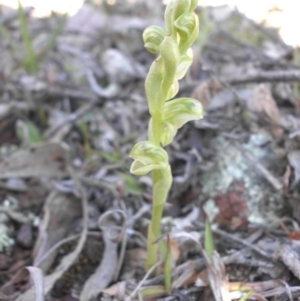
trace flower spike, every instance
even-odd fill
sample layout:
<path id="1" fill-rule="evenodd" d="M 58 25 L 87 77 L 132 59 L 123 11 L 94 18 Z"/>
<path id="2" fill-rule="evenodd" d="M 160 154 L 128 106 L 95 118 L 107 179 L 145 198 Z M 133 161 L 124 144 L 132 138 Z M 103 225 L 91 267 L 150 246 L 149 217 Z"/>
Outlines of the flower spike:
<path id="1" fill-rule="evenodd" d="M 163 210 L 172 182 L 172 174 L 170 165 L 168 161 L 168 155 L 161 145 L 165 146 L 171 143 L 179 128 L 188 121 L 202 118 L 203 112 L 202 106 L 198 101 L 191 98 L 183 98 L 173 99 L 179 91 L 179 80 L 183 78 L 193 61 L 193 53 L 191 47 L 198 35 L 198 16 L 193 12 L 199 0 L 170 0 L 165 11 L 165 30 L 157 26 L 151 26 L 145 29 L 143 34 L 144 46 L 151 53 L 158 54 L 151 66 L 145 81 L 145 89 L 149 110 L 151 116 L 148 128 L 148 141 L 143 141 L 136 144 L 129 155 L 134 159 L 130 171 L 136 175 L 145 175 L 150 172 L 152 173 L 153 190 L 152 217 L 148 230 L 147 255 L 147 268 L 151 267 L 161 259 L 167 257 L 162 248 L 157 246 L 163 242 L 157 242 L 160 235 L 160 222 Z M 166 277 L 165 283 L 167 291 L 172 286 Z M 170 275 L 169 264 L 165 264 L 165 274 Z"/>

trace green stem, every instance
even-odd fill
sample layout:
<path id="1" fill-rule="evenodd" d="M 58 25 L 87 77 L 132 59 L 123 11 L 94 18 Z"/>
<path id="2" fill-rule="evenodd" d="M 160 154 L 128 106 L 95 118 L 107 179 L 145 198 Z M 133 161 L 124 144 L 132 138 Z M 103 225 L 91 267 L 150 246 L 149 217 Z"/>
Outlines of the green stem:
<path id="1" fill-rule="evenodd" d="M 153 137 L 153 142 L 157 144 L 158 145 L 160 144 L 160 140 L 162 124 L 162 119 L 161 112 L 155 112 L 152 117 L 153 121 L 152 120 Z"/>
<path id="2" fill-rule="evenodd" d="M 162 174 L 160 170 L 153 170 L 152 175 L 153 194 L 152 209 L 152 214 L 151 223 L 148 229 L 147 252 L 147 269 L 151 268 L 154 265 L 159 261 L 159 254 L 158 249 L 159 245 L 156 240 L 160 237 L 160 223 L 162 215 L 164 203 L 165 203 L 166 199 L 158 193 L 156 193 L 156 189 L 158 189 L 158 185 L 156 185 L 166 174 Z M 152 118 L 153 142 L 160 146 L 160 139 L 162 127 L 162 117 L 164 105 L 165 101 L 162 100 L 160 110 L 153 113 Z M 165 99 L 167 94 L 169 87 L 170 89 L 171 84 L 164 80 L 161 88 Z M 170 187 L 166 187 L 167 193 Z"/>
<path id="3" fill-rule="evenodd" d="M 147 255 L 147 267 L 148 269 L 158 262 L 158 244 L 156 241 L 160 236 L 160 221 L 162 216 L 163 208 L 164 201 L 153 199 L 152 206 L 152 214 L 151 223 L 149 226 L 148 232 Z M 160 171 L 156 170 L 155 169 L 152 173 L 153 189 L 153 196 L 157 195 L 154 190 L 155 190 L 157 186 L 155 185 L 160 179 L 161 178 Z"/>

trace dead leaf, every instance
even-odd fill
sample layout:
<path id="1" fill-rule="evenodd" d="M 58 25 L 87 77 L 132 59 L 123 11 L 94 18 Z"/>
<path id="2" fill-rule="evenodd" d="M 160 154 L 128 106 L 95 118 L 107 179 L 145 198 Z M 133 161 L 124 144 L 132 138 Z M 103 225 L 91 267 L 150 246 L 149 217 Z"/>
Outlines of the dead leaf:
<path id="1" fill-rule="evenodd" d="M 118 243 L 120 234 L 112 236 L 112 234 L 116 228 L 116 220 L 105 218 L 104 220 L 104 215 L 100 217 L 98 224 L 103 232 L 104 250 L 102 259 L 94 274 L 89 277 L 85 283 L 80 295 L 80 301 L 91 301 L 97 299 L 97 297 L 112 281 L 114 277 L 115 272 L 118 266 Z M 106 212 L 106 217 L 109 216 L 110 212 Z"/>
<path id="2" fill-rule="evenodd" d="M 178 244 L 179 243 L 175 240 L 171 239 L 169 239 L 168 244 L 168 246 L 170 249 L 171 256 L 173 261 L 177 261 L 179 258 L 181 254 Z"/>
<path id="3" fill-rule="evenodd" d="M 50 177 L 61 178 L 67 176 L 66 166 L 65 151 L 64 147 L 60 144 L 54 143 L 45 143 L 28 149 L 24 149 L 20 150 L 4 160 L 0 164 L 0 179 L 4 179 L 12 177 L 19 177 L 23 178 L 34 177 Z"/>
<path id="4" fill-rule="evenodd" d="M 290 166 L 288 165 L 287 164 L 285 172 L 282 178 L 283 185 L 283 189 L 284 193 L 287 193 L 289 189 L 290 184 L 291 170 Z"/>
<path id="5" fill-rule="evenodd" d="M 124 262 L 120 279 L 125 281 L 128 279 L 138 279 L 141 277 L 143 277 L 145 264 L 147 256 L 147 253 L 145 249 L 139 248 L 133 248 L 135 249 L 128 250 L 126 251 L 125 256 L 126 260 Z"/>
<path id="6" fill-rule="evenodd" d="M 71 195 L 63 194 L 56 192 L 52 192 L 48 197 L 45 203 L 44 210 L 45 213 L 43 221 L 41 222 L 39 234 L 34 250 L 34 261 L 36 265 L 46 253 L 57 243 L 64 238 L 67 237 L 73 225 L 76 218 L 80 216 L 81 210 L 80 205 L 80 201 Z M 57 253 L 58 252 L 52 252 L 39 266 L 43 271 L 46 274 L 49 268 L 50 268 Z"/>
<path id="7" fill-rule="evenodd" d="M 87 214 L 88 210 L 87 209 L 87 199 L 84 191 L 79 183 L 77 183 L 79 189 L 80 197 L 82 202 L 83 222 L 83 229 L 79 240 L 74 251 L 70 253 L 62 259 L 61 263 L 58 266 L 53 273 L 45 277 L 45 296 L 51 291 L 58 279 L 60 279 L 64 274 L 73 264 L 78 257 L 81 252 L 86 240 L 87 234 L 88 215 Z M 19 296 L 16 301 L 30 301 L 34 299 L 35 293 L 34 288 L 31 288 Z"/>
<path id="8" fill-rule="evenodd" d="M 285 240 L 281 240 L 278 246 L 278 250 L 277 250 L 281 260 L 290 271 L 299 279 L 300 279 L 300 242 L 296 240 L 292 240 L 284 239 Z"/>
<path id="9" fill-rule="evenodd" d="M 279 280 L 273 279 L 275 280 L 270 280 L 258 282 L 231 282 L 230 285 L 230 290 L 252 290 L 257 293 L 259 293 L 264 292 L 282 285 L 282 282 Z"/>
<path id="10" fill-rule="evenodd" d="M 246 103 L 249 110 L 260 114 L 264 116 L 268 120 L 273 123 L 277 125 L 281 125 L 281 117 L 276 103 L 272 95 L 270 90 L 267 85 L 263 84 L 259 84 L 254 88 L 252 96 L 249 99 Z"/>
<path id="11" fill-rule="evenodd" d="M 2 287 L 1 288 L 1 293 L 6 293 L 10 291 L 14 284 L 19 282 L 22 280 L 29 274 L 32 280 L 35 292 L 35 298 L 30 299 L 32 300 L 39 301 L 44 301 L 44 278 L 42 270 L 36 267 L 29 266 L 23 268 L 16 273 L 11 280 Z M 8 299 L 10 299 L 10 295 L 7 295 Z"/>
<path id="12" fill-rule="evenodd" d="M 289 163 L 294 170 L 294 180 L 292 186 L 294 186 L 298 184 L 300 180 L 300 151 L 296 150 L 289 153 L 288 156 Z"/>
<path id="13" fill-rule="evenodd" d="M 30 267 L 26 267 L 26 268 L 29 272 L 34 284 L 35 292 L 35 300 L 38 301 L 43 301 L 44 299 L 44 279 L 42 270 L 40 268 L 29 266 Z"/>
<path id="14" fill-rule="evenodd" d="M 216 301 L 231 301 L 230 293 L 229 288 L 229 283 L 225 272 L 225 268 L 223 263 L 219 255 L 216 251 L 212 251 L 212 261 L 210 262 L 206 262 L 207 266 L 207 275 L 209 280 L 210 286 Z"/>
<path id="15" fill-rule="evenodd" d="M 195 283 L 199 277 L 203 282 L 207 283 L 207 279 L 204 260 L 201 258 L 202 259 L 188 261 L 181 265 L 177 267 L 176 266 L 176 271 L 179 276 L 173 280 L 172 285 L 172 289 L 177 288 L 177 289 L 185 287 Z"/>
<path id="16" fill-rule="evenodd" d="M 125 299 L 126 287 L 126 281 L 121 281 L 111 286 L 106 289 L 102 290 L 102 292 L 112 297 L 118 298 L 116 299 L 118 300 L 123 300 Z M 128 279 L 130 279 L 129 277 Z"/>
<path id="17" fill-rule="evenodd" d="M 194 90 L 192 94 L 192 97 L 200 101 L 204 109 L 204 110 L 210 106 L 210 103 L 212 98 L 216 92 L 220 90 L 223 86 L 221 83 L 217 83 L 208 81 L 205 81 L 198 85 Z"/>

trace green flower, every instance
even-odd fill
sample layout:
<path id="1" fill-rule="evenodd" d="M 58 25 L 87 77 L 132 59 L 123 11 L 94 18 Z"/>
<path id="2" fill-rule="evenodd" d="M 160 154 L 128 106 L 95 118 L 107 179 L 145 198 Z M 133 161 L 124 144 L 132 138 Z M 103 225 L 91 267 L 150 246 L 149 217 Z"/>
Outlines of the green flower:
<path id="1" fill-rule="evenodd" d="M 143 33 L 143 35 L 144 47 L 151 53 L 157 54 L 159 51 L 159 47 L 163 40 L 166 35 L 166 33 L 162 28 L 158 26 L 153 25 L 148 27 L 147 27 Z"/>
<path id="2" fill-rule="evenodd" d="M 197 100 L 190 98 L 179 98 L 166 102 L 165 104 L 163 116 L 163 123 L 161 137 L 161 142 L 163 146 L 165 146 L 171 143 L 179 128 L 189 121 L 199 119 L 203 117 L 203 109 L 201 103 Z"/>
<path id="3" fill-rule="evenodd" d="M 169 165 L 167 152 L 161 147 L 150 141 L 143 141 L 136 144 L 133 148 L 129 156 L 134 159 L 134 161 L 131 166 L 130 172 L 135 175 L 144 175 L 154 170 L 165 170 Z"/>

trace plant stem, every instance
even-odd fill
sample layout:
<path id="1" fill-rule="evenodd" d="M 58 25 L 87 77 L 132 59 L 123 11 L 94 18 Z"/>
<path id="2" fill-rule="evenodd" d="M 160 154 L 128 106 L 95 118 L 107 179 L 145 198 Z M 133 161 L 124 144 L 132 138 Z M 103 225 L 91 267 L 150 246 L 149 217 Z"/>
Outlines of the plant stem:
<path id="1" fill-rule="evenodd" d="M 156 199 L 157 193 L 154 192 L 157 188 L 157 184 L 161 178 L 161 174 L 159 170 L 152 170 L 152 184 L 153 190 L 152 194 L 153 196 L 152 205 L 152 209 L 151 222 L 148 229 L 147 246 L 147 261 L 146 265 L 147 269 L 148 269 L 155 265 L 158 261 L 158 244 L 156 241 L 160 235 L 160 222 L 162 214 L 163 208 L 163 201 Z M 161 112 L 157 110 L 152 116 L 153 121 L 152 125 L 153 135 L 152 139 L 155 144 L 160 145 L 161 125 L 162 119 Z"/>
<path id="2" fill-rule="evenodd" d="M 153 127 L 152 125 L 153 133 L 153 142 L 157 144 L 158 146 L 160 143 L 161 130 L 162 124 L 162 119 L 161 112 L 157 112 L 152 116 L 153 122 Z"/>
<path id="3" fill-rule="evenodd" d="M 152 266 L 158 262 L 158 245 L 156 241 L 159 238 L 160 234 L 160 221 L 162 216 L 164 200 L 159 200 L 153 199 L 152 208 L 152 214 L 151 223 L 149 226 L 148 232 L 147 257 L 147 267 L 148 269 Z M 154 190 L 155 190 L 157 186 L 155 185 L 159 180 L 160 182 L 161 176 L 160 171 L 156 170 L 155 169 L 152 173 L 153 189 L 153 196 L 157 195 Z"/>

